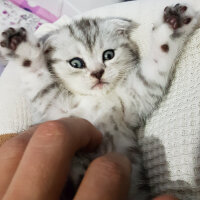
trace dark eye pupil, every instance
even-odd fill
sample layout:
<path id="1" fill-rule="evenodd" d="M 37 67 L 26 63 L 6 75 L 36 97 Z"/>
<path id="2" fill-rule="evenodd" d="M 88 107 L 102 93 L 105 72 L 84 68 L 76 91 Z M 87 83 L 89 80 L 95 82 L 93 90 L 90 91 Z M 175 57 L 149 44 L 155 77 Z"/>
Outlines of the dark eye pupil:
<path id="1" fill-rule="evenodd" d="M 103 54 L 103 61 L 110 60 L 114 57 L 115 53 L 114 55 L 114 50 L 106 50 Z"/>
<path id="2" fill-rule="evenodd" d="M 107 53 L 105 56 L 106 59 L 111 59 L 112 58 L 112 54 L 111 53 Z"/>
<path id="3" fill-rule="evenodd" d="M 85 65 L 84 61 L 80 58 L 74 58 L 69 61 L 69 62 L 72 67 L 76 68 L 80 68 L 80 69 L 85 67 Z"/>

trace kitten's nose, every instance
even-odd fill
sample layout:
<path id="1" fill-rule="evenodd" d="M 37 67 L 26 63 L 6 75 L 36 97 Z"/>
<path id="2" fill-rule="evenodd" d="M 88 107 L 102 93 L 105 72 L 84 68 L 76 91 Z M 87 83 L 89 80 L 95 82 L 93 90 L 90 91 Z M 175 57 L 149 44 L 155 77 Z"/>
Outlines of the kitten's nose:
<path id="1" fill-rule="evenodd" d="M 104 69 L 99 70 L 101 71 L 96 71 L 91 73 L 91 76 L 96 78 L 100 80 L 101 78 L 104 73 Z"/>

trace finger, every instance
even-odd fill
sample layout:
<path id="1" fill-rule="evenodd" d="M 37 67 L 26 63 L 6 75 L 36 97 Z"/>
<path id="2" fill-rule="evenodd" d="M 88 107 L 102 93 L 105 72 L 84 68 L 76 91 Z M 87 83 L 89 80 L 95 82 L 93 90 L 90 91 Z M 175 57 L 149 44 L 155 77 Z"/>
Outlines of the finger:
<path id="1" fill-rule="evenodd" d="M 162 195 L 160 196 L 153 199 L 154 200 L 178 200 L 178 199 L 170 195 Z"/>
<path id="2" fill-rule="evenodd" d="M 94 128 L 90 123 L 85 120 L 81 119 L 68 118 L 56 121 L 51 121 L 40 125 L 35 132 L 32 137 L 27 147 L 23 157 L 12 181 L 5 195 L 4 200 L 23 199 L 27 199 L 31 200 L 34 199 L 41 200 L 45 199 L 52 200 L 58 199 L 64 185 L 70 166 L 71 160 L 76 151 L 84 147 L 93 148 L 97 146 L 101 141 L 101 133 Z"/>
<path id="3" fill-rule="evenodd" d="M 92 162 L 87 171 L 81 183 L 74 200 L 103 200 L 101 199 L 108 200 L 123 200 L 127 199 L 130 182 L 131 166 L 130 161 L 125 157 L 116 153 L 112 153 L 98 158 Z"/>
<path id="4" fill-rule="evenodd" d="M 8 187 L 10 182 L 11 182 L 13 176 L 22 157 L 26 147 L 31 136 L 32 131 L 34 131 L 34 129 L 33 128 L 28 131 L 27 131 L 22 134 L 16 134 L 16 136 L 6 142 L 1 146 L 0 151 L 0 172 L 1 176 L 0 181 L 0 198 L 1 200 Z"/>

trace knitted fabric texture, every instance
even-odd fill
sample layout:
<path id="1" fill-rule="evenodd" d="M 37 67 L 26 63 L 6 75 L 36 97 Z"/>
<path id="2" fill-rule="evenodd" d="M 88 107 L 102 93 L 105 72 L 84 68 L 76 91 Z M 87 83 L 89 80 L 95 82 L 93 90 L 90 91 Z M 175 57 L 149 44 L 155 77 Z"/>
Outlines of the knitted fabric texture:
<path id="1" fill-rule="evenodd" d="M 147 122 L 145 128 L 141 131 L 140 138 L 140 143 L 144 153 L 144 160 L 145 166 L 148 170 L 148 175 L 153 194 L 158 194 L 162 192 L 167 192 L 175 194 L 180 200 L 195 200 L 200 199 L 200 30 L 197 30 L 187 45 L 176 66 L 176 71 L 175 76 L 169 89 L 168 93 L 164 98 L 159 107 Z"/>

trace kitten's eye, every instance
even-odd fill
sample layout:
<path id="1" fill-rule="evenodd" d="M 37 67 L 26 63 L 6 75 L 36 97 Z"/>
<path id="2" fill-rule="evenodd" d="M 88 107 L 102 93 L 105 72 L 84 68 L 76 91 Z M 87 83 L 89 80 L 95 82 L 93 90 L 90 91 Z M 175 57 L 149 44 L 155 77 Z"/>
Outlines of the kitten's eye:
<path id="1" fill-rule="evenodd" d="M 103 61 L 111 60 L 115 55 L 115 53 L 113 49 L 110 49 L 103 52 Z"/>
<path id="2" fill-rule="evenodd" d="M 79 68 L 80 69 L 85 68 L 85 64 L 83 60 L 82 59 L 77 57 L 78 58 L 74 58 L 69 61 L 70 65 L 75 68 Z"/>

